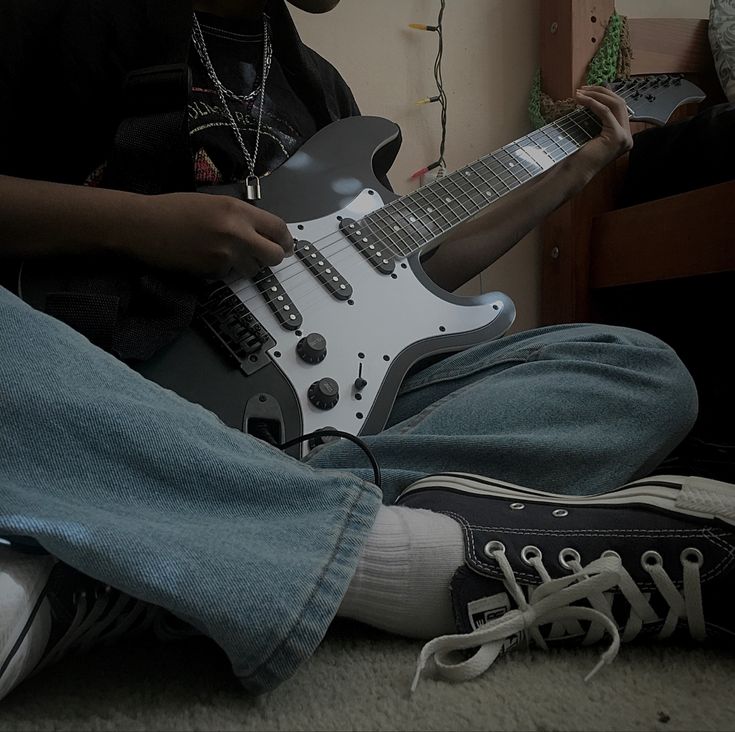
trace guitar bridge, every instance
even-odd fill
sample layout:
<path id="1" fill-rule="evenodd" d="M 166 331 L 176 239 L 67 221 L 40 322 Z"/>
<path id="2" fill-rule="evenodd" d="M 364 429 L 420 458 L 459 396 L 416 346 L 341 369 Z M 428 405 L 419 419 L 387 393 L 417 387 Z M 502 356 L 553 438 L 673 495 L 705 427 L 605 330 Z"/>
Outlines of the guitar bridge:
<path id="1" fill-rule="evenodd" d="M 215 283 L 202 297 L 198 314 L 198 321 L 207 335 L 211 337 L 233 364 L 250 375 L 268 363 L 267 350 L 276 345 L 275 341 L 264 327 L 228 286 L 222 283 Z"/>

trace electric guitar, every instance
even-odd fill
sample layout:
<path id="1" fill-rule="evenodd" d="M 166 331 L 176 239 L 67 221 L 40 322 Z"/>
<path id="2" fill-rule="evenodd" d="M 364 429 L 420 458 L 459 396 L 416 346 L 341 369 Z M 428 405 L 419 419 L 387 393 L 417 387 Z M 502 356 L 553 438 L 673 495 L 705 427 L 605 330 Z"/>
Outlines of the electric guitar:
<path id="1" fill-rule="evenodd" d="M 296 242 L 295 255 L 249 279 L 232 278 L 209 286 L 191 327 L 147 361 L 136 367 L 144 376 L 215 412 L 226 424 L 249 433 L 262 434 L 263 428 L 279 443 L 325 427 L 360 435 L 377 433 L 385 424 L 404 376 L 414 364 L 432 355 L 458 351 L 505 334 L 516 316 L 513 302 L 500 291 L 464 298 L 443 291 L 430 280 L 421 267 L 420 256 L 469 219 L 573 153 L 600 131 L 600 123 L 588 110 L 582 108 L 400 198 L 380 182 L 394 160 L 401 141 L 398 126 L 380 117 L 350 117 L 323 128 L 274 173 L 262 179 L 262 200 L 256 203 L 285 220 Z M 680 77 L 649 76 L 618 83 L 612 88 L 625 99 L 633 119 L 663 124 L 680 105 L 705 98 L 701 90 Z M 46 294 L 54 290 L 47 277 L 35 277 L 32 266 L 22 269 L 18 293 L 31 304 L 42 309 Z M 242 197 L 241 185 L 210 187 L 205 192 Z M 301 458 L 314 446 L 305 443 L 289 451 Z"/>

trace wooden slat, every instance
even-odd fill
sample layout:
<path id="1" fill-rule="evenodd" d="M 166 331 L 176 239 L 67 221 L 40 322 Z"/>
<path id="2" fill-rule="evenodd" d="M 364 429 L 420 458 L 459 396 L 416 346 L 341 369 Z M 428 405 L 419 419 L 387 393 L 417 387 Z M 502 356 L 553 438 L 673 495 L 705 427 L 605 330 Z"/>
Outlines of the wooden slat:
<path id="1" fill-rule="evenodd" d="M 576 320 L 577 313 L 584 313 L 587 309 L 588 274 L 587 243 L 591 212 L 600 213 L 599 201 L 593 189 L 562 207 L 548 218 L 542 229 L 543 247 L 541 281 L 542 296 L 540 318 L 542 324 Z M 615 9 L 614 0 L 543 0 L 540 4 L 540 38 L 541 72 L 544 91 L 556 100 L 569 98 L 584 81 L 588 65 L 603 38 L 605 27 Z"/>
<path id="2" fill-rule="evenodd" d="M 544 0 L 540 4 L 540 62 L 544 91 L 556 100 L 570 98 L 584 81 L 589 62 L 601 43 L 607 24 L 615 9 L 614 0 Z"/>
<path id="3" fill-rule="evenodd" d="M 708 21 L 697 19 L 663 18 L 631 18 L 628 22 L 633 53 L 631 70 L 633 74 L 665 73 L 681 73 L 692 74 L 709 73 L 713 66 L 712 56 L 708 38 Z"/>
<path id="4" fill-rule="evenodd" d="M 590 285 L 594 289 L 735 270 L 735 180 L 666 198 L 606 213 L 596 218 L 592 228 L 590 263 Z"/>

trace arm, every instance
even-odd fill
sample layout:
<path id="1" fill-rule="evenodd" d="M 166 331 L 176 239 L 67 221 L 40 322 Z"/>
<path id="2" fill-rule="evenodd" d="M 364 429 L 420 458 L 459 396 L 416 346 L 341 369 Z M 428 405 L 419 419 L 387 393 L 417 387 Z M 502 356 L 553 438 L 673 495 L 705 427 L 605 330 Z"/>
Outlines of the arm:
<path id="1" fill-rule="evenodd" d="M 22 179 L 0 175 L 0 259 L 111 253 L 129 257 L 152 267 L 208 277 L 219 277 L 233 269 L 251 275 L 264 264 L 275 265 L 293 250 L 293 240 L 284 222 L 272 215 L 235 198 L 195 193 L 178 193 L 149 196 L 119 191 Z"/>
<path id="2" fill-rule="evenodd" d="M 603 124 L 600 135 L 583 146 L 579 151 L 538 178 L 509 194 L 488 209 L 486 214 L 460 227 L 451 239 L 442 243 L 433 256 L 422 265 L 428 275 L 444 289 L 452 291 L 482 272 L 538 225 L 551 213 L 577 193 L 601 170 L 613 160 L 631 148 L 632 142 L 626 105 L 622 99 L 605 87 L 584 87 L 577 95 L 578 102 L 595 113 Z"/>

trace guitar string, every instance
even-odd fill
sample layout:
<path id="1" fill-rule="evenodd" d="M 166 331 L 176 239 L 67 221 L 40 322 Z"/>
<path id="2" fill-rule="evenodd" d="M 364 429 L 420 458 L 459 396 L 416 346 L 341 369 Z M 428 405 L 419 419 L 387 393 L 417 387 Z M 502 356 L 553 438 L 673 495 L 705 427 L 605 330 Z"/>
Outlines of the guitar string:
<path id="1" fill-rule="evenodd" d="M 241 299 L 239 295 L 253 285 L 246 283 L 244 287 L 238 287 L 236 281 L 229 287 L 230 293 L 219 304 L 217 309 L 222 309 L 231 301 L 230 313 L 242 303 L 250 306 L 252 314 L 256 316 L 267 308 L 280 320 L 290 321 L 291 314 L 297 318 L 301 311 L 309 311 L 313 315 L 311 294 L 319 293 L 321 301 L 326 286 L 318 283 L 314 273 L 307 271 L 304 263 L 300 263 L 298 272 L 287 277 L 281 275 L 286 268 L 273 273 L 275 280 L 272 291 L 264 293 L 254 289 L 253 295 Z M 317 261 L 317 265 L 322 273 L 331 271 L 331 276 L 335 277 L 347 253 L 351 256 L 359 256 L 349 241 L 346 246 L 337 253 L 330 252 L 330 258 L 326 256 L 327 248 L 319 252 L 321 256 Z M 458 225 L 462 220 L 453 207 L 446 207 Z M 487 197 L 481 193 L 473 181 L 468 180 L 470 187 L 474 187 L 476 193 L 483 196 L 483 202 L 487 204 Z M 436 210 L 448 222 L 447 216 L 443 214 L 441 207 L 436 206 Z M 518 179 L 515 187 L 527 181 Z M 495 195 L 492 203 L 502 196 Z M 488 183 L 483 180 L 483 186 L 487 189 Z M 510 190 L 514 187 L 504 183 Z M 465 193 L 463 186 L 457 186 Z M 341 242 L 343 237 L 338 233 Z M 373 244 L 379 248 L 381 244 Z M 296 280 L 299 276 L 303 280 Z M 405 252 L 400 253 L 405 256 Z"/>
<path id="2" fill-rule="evenodd" d="M 354 246 L 344 235 L 341 231 L 333 231 L 321 238 L 308 243 L 316 246 L 333 237 L 333 240 L 326 245 L 326 247 L 319 246 L 320 254 L 325 258 L 332 258 L 342 251 L 354 251 Z M 565 132 L 576 127 L 580 128 L 585 134 L 590 135 L 572 118 L 582 116 L 587 121 L 599 122 L 597 117 L 584 108 L 579 108 L 571 113 L 533 132 L 526 136 L 528 138 L 541 133 L 550 128 L 558 128 Z M 237 295 L 244 291 L 253 285 L 257 285 L 263 283 L 271 278 L 272 274 L 267 274 L 259 279 L 251 279 L 240 277 L 228 284 L 224 284 L 210 293 L 210 297 L 216 294 L 220 290 L 232 289 L 233 294 Z M 273 273 L 281 284 L 291 279 L 295 276 L 299 276 L 305 274 L 303 264 L 297 260 L 281 268 L 277 273 Z M 390 216 L 397 206 L 405 205 L 404 201 L 408 198 L 420 193 L 434 184 L 429 183 L 416 190 L 389 203 L 365 215 L 363 218 L 377 214 L 379 212 L 385 212 Z M 476 211 L 466 218 L 458 218 L 454 223 L 450 224 L 448 231 L 452 228 L 460 225 L 489 205 L 513 190 L 515 188 L 508 188 L 508 190 L 498 195 L 495 200 L 488 201 Z M 516 145 L 518 141 L 514 141 L 496 151 L 485 156 L 461 169 L 470 168 L 475 165 L 482 163 L 488 159 L 492 159 L 496 154 L 505 151 L 509 146 Z M 645 87 L 645 83 L 638 81 L 628 83 L 633 85 L 630 90 L 633 93 L 627 95 L 621 94 L 619 95 L 625 99 Z M 399 249 L 393 255 L 399 257 L 407 257 L 414 253 L 431 241 L 431 239 L 414 249 L 404 252 Z M 394 231 L 393 234 L 380 238 L 376 238 L 372 243 L 385 247 L 389 240 L 392 244 L 391 236 L 398 232 Z M 575 152 L 581 147 L 581 143 L 576 143 L 579 145 L 572 152 L 562 150 L 563 155 L 558 161 L 554 161 L 554 165 Z M 337 244 L 344 244 L 344 246 L 336 252 L 328 255 L 327 251 L 331 246 Z M 536 171 L 531 177 L 523 181 L 517 181 L 521 185 L 529 181 L 534 177 L 544 171 Z M 230 285 L 238 282 L 244 282 L 243 288 L 238 289 L 233 289 Z M 297 270 L 291 275 L 284 277 L 281 276 L 291 269 Z M 448 232 L 444 231 L 439 234 L 433 234 L 432 240 Z M 436 209 L 434 212 L 438 213 L 447 219 L 442 210 Z M 443 206 L 443 201 L 440 205 L 446 210 L 453 211 L 449 206 Z M 487 181 L 483 181 L 483 184 L 493 186 Z M 309 273 L 312 279 L 315 276 L 311 273 Z M 559 146 L 555 140 L 550 140 Z M 624 88 L 618 91 L 627 91 Z M 455 219 L 457 214 L 452 214 Z M 314 288 L 318 291 L 322 288 Z M 257 298 L 256 294 L 252 299 Z M 245 303 L 249 301 L 242 301 Z"/>
<path id="3" fill-rule="evenodd" d="M 301 262 L 295 262 L 291 265 L 288 265 L 277 272 L 270 274 L 259 280 L 252 281 L 242 278 L 235 280 L 228 285 L 224 285 L 212 292 L 213 294 L 220 290 L 230 289 L 231 295 L 237 296 L 246 290 L 253 284 L 267 280 L 274 276 L 277 284 L 276 286 L 280 285 L 284 295 L 288 295 L 283 287 L 284 283 L 298 276 L 303 276 L 314 291 L 322 293 L 325 288 L 324 284 L 319 287 L 313 284 L 315 279 L 315 274 L 308 271 L 309 277 L 306 277 L 307 272 Z M 464 218 L 457 216 L 456 212 L 450 207 L 444 207 L 456 220 L 449 226 L 447 230 L 453 228 L 474 216 L 485 207 L 493 203 L 498 199 L 518 186 L 508 186 L 506 181 L 499 179 L 505 184 L 508 190 L 496 196 L 494 200 L 488 201 L 485 194 L 480 193 L 483 197 L 483 205 L 479 207 L 476 211 L 468 211 L 464 205 L 459 202 L 469 215 Z M 394 212 L 396 206 L 405 205 L 405 199 L 417 193 L 420 193 L 426 186 L 409 195 L 391 202 L 387 205 L 372 212 L 365 217 L 377 214 L 391 208 L 392 203 Z M 414 249 L 410 248 L 413 245 L 409 245 L 409 251 L 404 253 L 399 247 L 395 256 L 402 258 L 413 254 L 431 241 L 430 239 Z M 340 231 L 332 232 L 320 240 L 316 240 L 310 244 L 315 244 L 328 238 L 334 236 L 336 237 L 334 243 L 342 243 L 346 240 Z M 247 299 L 242 299 L 238 301 L 246 304 L 252 301 L 263 297 L 263 293 L 258 293 Z M 339 262 L 342 258 L 337 259 L 333 253 L 329 262 L 323 266 L 331 266 L 334 270 L 338 270 L 334 262 Z M 345 252 L 354 253 L 354 248 L 348 240 L 344 247 L 336 253 Z M 385 241 L 391 241 L 392 244 L 397 244 L 391 240 L 391 235 L 382 239 L 378 238 L 373 240 L 376 245 L 379 244 L 385 245 Z M 517 184 L 521 185 L 542 172 L 543 171 L 537 171 L 525 180 L 521 180 L 516 176 Z M 295 266 L 298 266 L 298 271 L 294 274 L 283 278 L 283 273 Z M 577 147 L 574 151 L 570 152 L 565 150 L 557 143 L 555 144 L 562 149 L 563 156 L 558 161 L 554 161 L 555 164 L 574 152 L 576 152 Z M 438 234 L 431 230 L 431 238 L 436 238 L 447 232 L 441 230 Z M 411 228 L 418 230 L 416 226 L 412 227 L 405 227 L 403 232 L 407 232 L 409 236 L 413 237 L 410 233 Z M 326 253 L 329 246 L 319 253 L 323 259 L 328 259 Z M 448 222 L 448 218 L 439 207 L 436 211 Z M 466 195 L 468 192 L 455 182 L 453 183 L 459 188 L 460 192 Z M 236 285 L 237 282 L 245 282 L 244 286 L 240 288 L 233 288 L 232 285 Z M 597 121 L 597 118 L 593 116 L 585 110 L 588 119 Z M 470 168 L 488 157 L 498 154 L 493 152 L 493 154 L 471 164 Z M 418 223 L 426 229 L 430 231 L 430 227 L 418 220 Z M 483 181 L 483 185 L 493 185 L 478 175 Z M 290 292 L 294 295 L 293 282 L 289 287 Z M 476 185 L 470 180 L 469 183 L 479 192 Z M 276 306 L 275 311 L 283 315 L 282 311 Z M 406 206 L 408 213 L 416 213 Z M 471 203 L 476 206 L 478 205 L 474 200 L 470 199 Z M 225 298 L 220 304 L 220 306 L 229 298 Z M 501 148 L 500 152 L 506 150 L 506 148 Z M 511 143 L 511 146 L 517 144 L 517 140 L 516 143 Z M 285 303 L 285 299 L 280 301 Z M 289 299 L 292 299 L 289 294 Z"/>
<path id="4" fill-rule="evenodd" d="M 253 302 L 263 302 L 276 317 L 280 316 L 287 320 L 294 313 L 291 308 L 296 308 L 296 300 L 299 304 L 298 308 L 306 310 L 311 303 L 305 301 L 306 296 L 311 293 L 324 294 L 325 285 L 319 283 L 315 275 L 299 260 L 253 281 L 241 278 L 218 287 L 210 293 L 210 297 L 215 297 L 220 291 L 229 292 L 216 307 L 219 311 L 228 301 L 232 301 L 231 313 L 241 304 L 254 308 Z M 483 205 L 478 207 L 476 211 L 470 212 L 460 203 L 468 215 L 460 216 L 451 205 L 445 205 L 443 200 L 438 204 L 434 202 L 434 211 L 449 223 L 450 219 L 444 212 L 448 212 L 454 221 L 446 231 L 460 225 L 479 212 L 519 186 L 542 173 L 544 169 L 540 168 L 526 180 L 509 178 L 511 185 L 499 175 L 494 182 L 501 182 L 507 190 L 499 194 L 495 191 L 490 200 L 482 193 L 472 181 L 467 181 L 483 199 Z M 318 252 L 320 256 L 317 262 L 321 261 L 326 262 L 320 272 L 331 269 L 333 273 L 338 270 L 341 262 L 345 260 L 344 254 L 358 255 L 354 245 L 345 236 L 341 231 L 334 231 L 320 239 L 309 242 L 311 247 L 333 238 L 325 247 L 319 247 Z M 384 238 L 379 236 L 371 241 L 373 246 L 390 251 L 390 259 L 406 258 L 422 247 L 411 249 L 407 252 L 402 251 L 390 235 Z M 379 211 L 395 222 L 394 214 L 402 201 L 397 199 L 365 216 L 376 216 Z M 268 283 L 268 287 L 275 286 L 277 290 L 264 293 L 258 289 L 258 285 Z M 294 280 L 301 277 L 308 288 L 306 293 Z M 255 290 L 251 296 L 244 298 L 238 297 L 251 287 Z M 492 183 L 484 180 L 478 174 L 485 188 L 493 188 Z M 403 231 L 411 238 L 413 237 L 408 231 L 409 223 L 407 219 Z M 553 163 L 559 162 L 572 153 L 562 149 L 563 157 Z M 271 307 L 265 300 L 265 295 L 271 298 L 276 307 Z M 433 238 L 437 238 L 447 232 L 442 230 L 439 234 L 432 232 Z M 391 242 L 398 251 L 394 252 L 385 242 Z M 344 245 L 336 251 L 332 250 L 335 244 Z M 462 187 L 455 183 L 462 193 L 468 194 Z M 288 271 L 297 268 L 296 272 L 283 276 Z M 244 282 L 243 286 L 238 287 L 238 282 Z M 272 285 L 270 284 L 271 278 L 276 278 Z M 287 297 L 293 305 L 288 304 Z M 479 205 L 473 201 L 474 207 Z M 577 145 L 573 152 L 579 149 Z M 288 282 L 288 292 L 285 286 Z M 289 310 L 283 310 L 287 305 Z M 428 230 L 428 226 L 421 224 Z"/>
<path id="5" fill-rule="evenodd" d="M 542 127 L 526 136 L 528 138 L 540 133 L 549 128 L 556 127 L 568 132 L 568 129 L 564 129 L 564 123 L 573 122 L 571 129 L 575 125 L 581 128 L 572 118 L 581 114 L 588 120 L 599 122 L 596 116 L 592 115 L 589 111 L 583 108 L 578 109 L 562 118 Z M 333 241 L 325 248 L 319 247 L 322 256 L 328 258 L 326 252 L 329 247 L 333 244 L 344 244 L 344 248 L 334 253 L 335 255 L 343 250 L 354 251 L 354 246 L 350 246 L 351 242 L 344 243 L 347 238 L 339 231 L 334 231 L 319 239 L 308 242 L 315 246 L 328 239 L 334 237 Z M 399 206 L 404 205 L 405 200 L 417 194 L 423 195 L 422 192 L 434 183 L 429 183 L 410 193 L 395 200 L 391 201 L 387 204 L 367 214 L 363 218 L 377 214 L 379 212 L 386 212 L 390 215 L 389 209 L 394 209 Z M 277 273 L 280 282 L 286 282 L 293 276 L 298 276 L 304 272 L 303 267 L 300 261 L 295 261 L 281 268 Z M 269 279 L 272 275 L 268 274 L 259 279 L 251 279 L 240 277 L 235 280 L 232 284 L 243 281 L 247 283 L 244 287 L 238 290 L 233 290 L 234 294 L 239 294 L 252 285 L 257 285 Z M 514 141 L 496 151 L 485 156 L 461 169 L 470 168 L 487 160 L 494 157 L 498 153 L 506 151 L 506 148 L 517 145 L 518 141 Z M 406 257 L 411 255 L 430 242 L 430 240 L 415 249 L 404 252 L 399 249 L 394 256 L 402 257 Z M 640 81 L 628 82 L 633 85 L 631 89 L 632 93 L 639 91 L 646 85 Z M 554 165 L 564 159 L 578 150 L 581 144 L 577 143 L 578 147 L 571 151 L 566 151 L 562 148 L 563 155 L 558 161 L 554 161 Z M 377 244 L 384 245 L 386 241 L 391 241 L 392 233 L 385 237 L 375 239 L 373 243 Z M 495 202 L 495 200 L 489 201 L 485 200 L 485 205 L 480 207 L 477 211 L 471 214 L 471 217 L 475 215 L 485 207 Z M 459 219 L 453 223 L 451 223 L 448 230 L 463 223 L 468 219 Z M 281 276 L 288 270 L 294 268 L 297 270 L 294 274 L 281 279 Z M 225 284 L 210 293 L 211 297 L 221 289 L 231 288 L 229 284 Z M 523 181 L 517 181 L 521 185 L 526 182 L 530 181 L 535 175 L 539 175 L 542 171 L 536 171 L 531 177 Z M 496 200 L 502 197 L 507 193 L 511 192 L 514 188 L 508 188 L 508 190 L 498 195 Z M 435 209 L 435 213 L 442 215 L 444 219 L 448 221 L 447 217 L 443 215 L 443 211 L 439 209 Z M 438 234 L 432 234 L 432 238 L 436 238 L 447 232 L 443 231 Z M 488 185 L 493 186 L 487 181 L 483 181 L 484 185 Z M 560 147 L 555 140 L 550 140 L 559 147 Z M 444 208 L 451 212 L 451 208 L 445 206 Z M 621 95 L 624 99 L 627 97 L 622 94 Z M 620 91 L 626 91 L 623 87 Z M 320 288 L 316 288 L 318 292 Z M 497 173 L 495 173 L 497 179 Z"/>
<path id="6" fill-rule="evenodd" d="M 251 287 L 264 283 L 274 277 L 279 290 L 293 302 L 293 297 L 286 292 L 283 284 L 301 276 L 310 286 L 309 291 L 299 293 L 299 297 L 304 298 L 310 292 L 324 294 L 325 285 L 315 285 L 316 275 L 307 269 L 300 260 L 287 265 L 276 272 L 272 272 L 260 279 L 250 280 L 246 278 L 239 278 L 233 282 L 218 287 L 209 294 L 211 298 L 221 290 L 230 290 L 230 294 L 226 296 L 218 306 L 217 310 L 230 299 L 234 298 L 238 301 L 234 303 L 231 311 L 235 309 L 241 304 L 247 305 L 254 301 L 263 301 L 271 312 L 278 313 L 287 318 L 292 312 L 282 310 L 283 306 L 271 308 L 265 301 L 264 293 L 258 291 L 246 299 L 237 297 Z M 495 190 L 493 200 L 488 200 L 487 196 L 478 190 L 478 194 L 483 197 L 483 205 L 473 212 L 468 211 L 466 207 L 459 203 L 467 212 L 467 216 L 461 217 L 448 205 L 444 205 L 443 201 L 438 205 L 434 204 L 433 212 L 440 215 L 449 222 L 448 218 L 444 215 L 444 211 L 448 211 L 452 218 L 458 219 L 445 231 L 441 231 L 438 235 L 434 233 L 432 238 L 435 239 L 472 218 L 485 208 L 494 203 L 508 193 L 543 173 L 545 169 L 540 169 L 524 180 L 520 180 L 517 176 L 511 187 L 496 173 L 495 178 L 504 184 L 508 190 L 498 194 Z M 329 239 L 334 239 L 326 245 L 318 247 L 321 260 L 328 260 L 327 266 L 335 270 L 339 262 L 345 259 L 337 256 L 343 252 L 356 253 L 355 245 L 347 239 L 341 231 L 334 231 L 308 244 L 316 246 Z M 593 139 L 575 118 L 582 118 L 584 122 L 592 121 L 599 124 L 599 119 L 585 108 L 579 108 L 571 113 L 529 134 L 525 138 L 531 138 L 534 134 L 538 134 L 550 128 L 555 128 L 564 132 L 568 132 L 576 127 L 591 139 Z M 390 202 L 384 206 L 366 214 L 362 219 L 375 215 L 379 212 L 386 213 L 391 220 L 396 222 L 391 213 L 398 213 L 395 209 L 404 204 L 406 198 L 418 194 L 433 183 L 430 183 L 405 196 Z M 547 142 L 553 142 L 560 148 L 562 155 L 558 160 L 554 160 L 552 167 L 581 148 L 582 143 L 575 143 L 577 147 L 571 152 L 566 150 L 554 140 L 547 135 Z M 518 141 L 514 141 L 494 152 L 483 157 L 459 170 L 464 170 L 493 157 L 507 148 L 516 145 Z M 392 258 L 405 258 L 418 251 L 432 241 L 430 239 L 414 249 L 404 252 L 395 244 L 398 251 L 393 254 Z M 392 251 L 390 247 L 386 247 L 386 242 L 394 243 L 390 235 L 372 240 L 372 244 Z M 477 174 L 482 181 L 483 185 L 492 188 L 492 184 Z M 289 287 L 290 292 L 295 296 L 299 288 L 294 288 L 293 283 Z M 291 269 L 296 269 L 297 271 L 283 278 L 283 273 Z M 336 251 L 329 251 L 336 244 L 345 244 Z M 402 228 L 403 232 L 408 232 L 407 220 Z M 468 194 L 458 184 L 454 182 L 463 194 Z M 236 287 L 237 283 L 245 281 L 241 288 Z M 633 94 L 638 90 L 638 84 L 632 89 Z M 625 99 L 631 95 L 625 94 L 619 94 Z M 306 304 L 302 300 L 301 307 L 305 309 Z M 430 231 L 429 227 L 422 223 L 423 227 Z M 474 200 L 470 199 L 473 205 L 478 205 Z M 512 175 L 507 169 L 502 172 Z M 472 182 L 468 181 L 473 187 L 478 188 Z M 409 214 L 415 213 L 408 209 Z M 452 203 L 457 203 L 453 199 Z M 410 232 L 408 236 L 412 238 Z"/>

